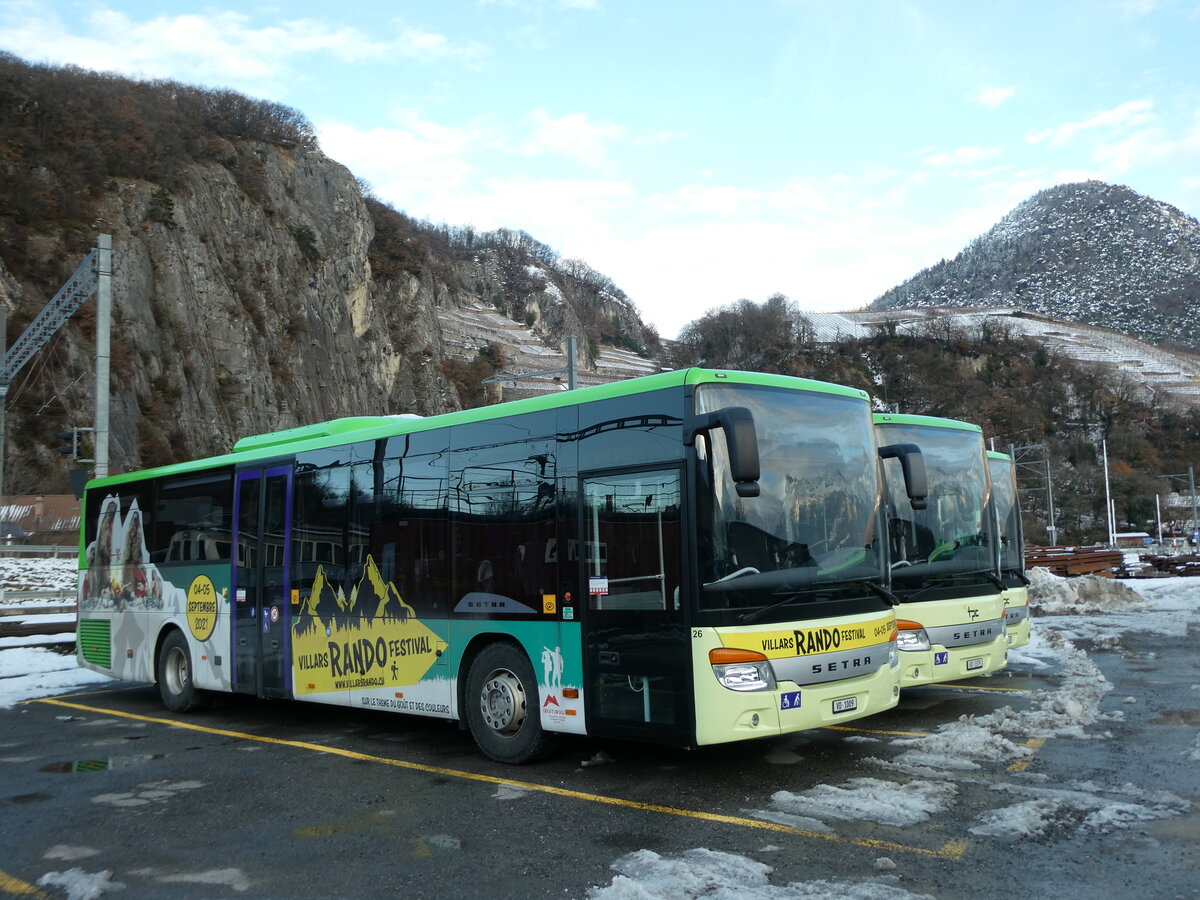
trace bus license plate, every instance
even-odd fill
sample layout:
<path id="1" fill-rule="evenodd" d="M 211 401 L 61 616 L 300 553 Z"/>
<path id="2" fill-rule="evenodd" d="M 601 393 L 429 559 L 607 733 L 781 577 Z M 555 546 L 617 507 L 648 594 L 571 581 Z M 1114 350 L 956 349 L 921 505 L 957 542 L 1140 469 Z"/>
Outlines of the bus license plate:
<path id="1" fill-rule="evenodd" d="M 983 668 L 984 664 L 983 658 L 976 658 L 972 659 L 969 659 L 966 664 L 966 670 L 971 671 Z"/>
<path id="2" fill-rule="evenodd" d="M 857 697 L 850 697 L 832 701 L 833 714 L 842 713 L 857 710 Z"/>

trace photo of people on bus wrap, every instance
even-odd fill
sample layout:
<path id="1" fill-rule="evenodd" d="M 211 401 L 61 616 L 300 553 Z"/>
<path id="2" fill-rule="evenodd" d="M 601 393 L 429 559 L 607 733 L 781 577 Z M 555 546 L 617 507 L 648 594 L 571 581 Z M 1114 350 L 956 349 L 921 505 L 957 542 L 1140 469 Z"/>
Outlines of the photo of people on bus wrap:
<path id="1" fill-rule="evenodd" d="M 150 561 L 145 542 L 141 512 L 135 499 L 122 520 L 120 512 L 120 498 L 112 494 L 103 501 L 96 539 L 86 548 L 88 567 L 84 582 L 81 600 L 82 609 L 125 610 L 164 610 L 164 596 L 171 590 L 178 591 L 180 603 L 185 592 L 164 583 L 156 567 Z"/>

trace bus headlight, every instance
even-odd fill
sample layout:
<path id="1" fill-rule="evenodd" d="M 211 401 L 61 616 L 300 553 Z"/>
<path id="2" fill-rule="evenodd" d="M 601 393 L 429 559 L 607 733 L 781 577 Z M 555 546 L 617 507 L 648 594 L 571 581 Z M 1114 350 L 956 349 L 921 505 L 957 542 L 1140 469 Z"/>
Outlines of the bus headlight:
<path id="1" fill-rule="evenodd" d="M 931 645 L 927 634 L 921 623 L 905 620 L 898 620 L 898 649 L 902 651 L 914 651 L 929 650 Z"/>
<path id="2" fill-rule="evenodd" d="M 709 651 L 709 657 L 715 677 L 721 685 L 728 689 L 743 692 L 750 691 L 771 690 L 775 689 L 775 680 L 769 660 L 759 652 L 734 648 L 715 648 Z"/>

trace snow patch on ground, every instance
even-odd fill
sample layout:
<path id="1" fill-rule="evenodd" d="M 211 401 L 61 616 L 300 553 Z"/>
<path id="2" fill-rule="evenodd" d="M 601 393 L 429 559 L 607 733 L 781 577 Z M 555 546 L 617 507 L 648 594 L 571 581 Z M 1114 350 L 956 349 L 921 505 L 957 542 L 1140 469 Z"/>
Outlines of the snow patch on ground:
<path id="1" fill-rule="evenodd" d="M 673 857 L 665 857 L 649 850 L 640 850 L 619 858 L 611 867 L 617 874 L 609 886 L 591 888 L 587 896 L 593 900 L 693 900 L 706 897 L 712 900 L 825 900 L 831 896 L 849 900 L 934 900 L 927 895 L 917 895 L 898 887 L 896 876 L 881 876 L 860 880 L 840 879 L 794 882 L 782 887 L 770 884 L 772 867 L 739 855 L 705 849 L 692 849 Z"/>
<path id="2" fill-rule="evenodd" d="M 68 900 L 96 900 L 109 890 L 118 891 L 125 889 L 124 883 L 112 881 L 112 870 L 106 870 L 95 873 L 88 873 L 80 868 L 73 868 L 63 872 L 49 872 L 38 879 L 38 886 L 62 888 Z"/>
<path id="3" fill-rule="evenodd" d="M 99 673 L 78 667 L 74 656 L 66 656 L 45 648 L 9 647 L 0 651 L 0 708 L 10 708 L 24 700 L 59 695 L 74 688 L 101 682 L 110 683 L 112 679 Z"/>
<path id="4" fill-rule="evenodd" d="M 61 557 L 29 558 L 0 557 L 0 591 L 43 591 L 56 590 L 71 591 L 75 589 L 77 582 L 78 558 L 73 555 Z"/>
<path id="5" fill-rule="evenodd" d="M 1079 833 L 1104 833 L 1146 822 L 1178 815 L 1190 807 L 1190 802 L 1166 792 L 1145 792 L 1131 785 L 1116 789 L 1106 789 L 1090 783 L 1082 783 L 1069 790 L 1009 784 L 996 785 L 993 789 L 1034 797 L 1006 807 L 987 812 L 980 817 L 981 824 L 969 830 L 972 834 L 1012 839 L 1042 835 L 1057 830 Z"/>
<path id="6" fill-rule="evenodd" d="M 813 819 L 868 820 L 885 825 L 902 826 L 926 822 L 932 815 L 945 809 L 951 804 L 957 793 L 957 786 L 948 782 L 914 781 L 903 783 L 874 778 L 864 777 L 849 780 L 844 786 L 819 785 L 797 794 L 782 789 L 771 796 L 772 809 L 752 812 L 754 816 L 771 821 L 780 821 L 780 815 L 791 817 L 801 816 Z M 829 831 L 827 827 L 810 830 Z M 780 824 L 792 824 L 783 820 Z"/>

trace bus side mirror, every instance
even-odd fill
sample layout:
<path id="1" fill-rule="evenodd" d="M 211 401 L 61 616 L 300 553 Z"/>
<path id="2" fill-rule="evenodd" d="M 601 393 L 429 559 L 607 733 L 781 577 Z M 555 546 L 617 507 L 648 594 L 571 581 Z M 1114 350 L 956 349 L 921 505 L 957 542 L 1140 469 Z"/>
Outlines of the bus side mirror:
<path id="1" fill-rule="evenodd" d="M 686 446 L 693 446 L 698 433 L 720 428 L 725 432 L 731 474 L 739 497 L 759 497 L 760 462 L 755 424 L 751 411 L 744 407 L 728 407 L 696 417 L 684 427 L 683 441 Z"/>
<path id="2" fill-rule="evenodd" d="M 878 453 L 881 459 L 897 458 L 900 462 L 905 482 L 907 495 L 914 510 L 926 509 L 928 495 L 927 474 L 922 452 L 916 444 L 894 444 L 880 447 Z"/>

